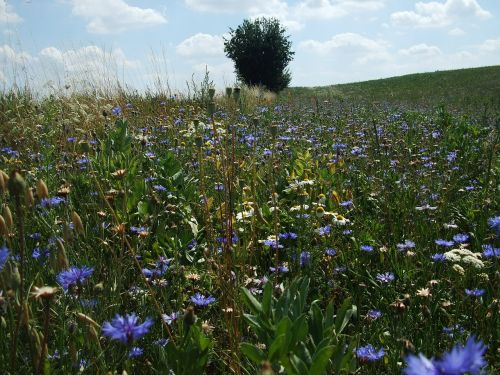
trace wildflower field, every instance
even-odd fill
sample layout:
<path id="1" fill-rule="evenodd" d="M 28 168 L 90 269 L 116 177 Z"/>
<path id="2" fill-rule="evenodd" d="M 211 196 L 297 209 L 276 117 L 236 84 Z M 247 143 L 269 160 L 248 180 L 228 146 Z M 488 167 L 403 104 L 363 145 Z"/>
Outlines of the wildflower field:
<path id="1" fill-rule="evenodd" d="M 466 374 L 499 372 L 498 263 L 500 240 L 499 164 L 500 126 L 499 108 L 490 107 L 467 113 L 437 105 L 411 109 L 383 103 L 370 104 L 332 97 L 285 94 L 268 101 L 238 89 L 214 94 L 212 89 L 193 99 L 121 93 L 110 99 L 87 95 L 51 96 L 38 100 L 25 93 L 3 93 L 0 99 L 0 374 L 205 374 Z"/>

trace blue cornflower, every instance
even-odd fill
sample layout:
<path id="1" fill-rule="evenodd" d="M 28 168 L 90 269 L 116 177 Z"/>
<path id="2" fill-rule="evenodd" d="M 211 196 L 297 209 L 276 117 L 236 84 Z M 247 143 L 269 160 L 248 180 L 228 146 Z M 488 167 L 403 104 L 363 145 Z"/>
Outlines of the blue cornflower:
<path id="1" fill-rule="evenodd" d="M 115 106 L 111 111 L 113 115 L 118 116 L 122 114 L 122 110 L 120 106 Z"/>
<path id="2" fill-rule="evenodd" d="M 381 311 L 372 309 L 368 311 L 366 317 L 372 320 L 380 319 L 379 318 L 383 315 Z"/>
<path id="3" fill-rule="evenodd" d="M 484 289 L 480 289 L 476 288 L 477 289 L 465 289 L 465 293 L 470 296 L 478 297 L 483 295 L 485 294 L 485 290 Z"/>
<path id="4" fill-rule="evenodd" d="M 486 365 L 484 355 L 486 348 L 481 340 L 476 342 L 475 337 L 473 336 L 469 338 L 464 347 L 458 344 L 449 352 L 444 353 L 441 360 L 428 359 L 421 353 L 417 356 L 413 355 L 407 356 L 407 366 L 404 370 L 405 375 L 459 375 L 467 373 L 476 374 Z"/>
<path id="5" fill-rule="evenodd" d="M 469 239 L 469 235 L 467 234 L 457 234 L 453 236 L 453 241 L 457 243 L 464 243 L 468 241 Z"/>
<path id="6" fill-rule="evenodd" d="M 449 241 L 442 239 L 438 239 L 434 241 L 437 245 L 446 247 L 450 247 L 454 245 L 454 243 L 453 241 Z"/>
<path id="7" fill-rule="evenodd" d="M 446 258 L 444 254 L 442 253 L 436 253 L 432 255 L 431 258 L 434 262 L 442 262 L 446 260 Z"/>
<path id="8" fill-rule="evenodd" d="M 491 244 L 487 244 L 482 246 L 483 250 L 483 254 L 482 252 L 483 257 L 487 258 L 498 257 L 500 256 L 500 248 L 494 248 Z"/>
<path id="9" fill-rule="evenodd" d="M 216 301 L 215 297 L 208 295 L 210 296 L 206 297 L 199 293 L 196 293 L 196 294 L 190 297 L 190 301 L 196 305 L 199 306 L 206 306 L 211 304 Z"/>
<path id="10" fill-rule="evenodd" d="M 348 207 L 352 205 L 353 205 L 353 201 L 352 200 L 348 200 L 346 201 L 340 202 L 340 206 L 344 207 Z"/>
<path id="11" fill-rule="evenodd" d="M 277 267 L 270 267 L 269 270 L 274 273 L 285 273 L 289 272 L 289 271 L 288 267 L 284 266 L 279 266 Z"/>
<path id="12" fill-rule="evenodd" d="M 10 252 L 8 248 L 4 245 L 1 247 L 0 248 L 0 272 L 3 269 L 8 259 Z"/>
<path id="13" fill-rule="evenodd" d="M 143 355 L 144 351 L 145 350 L 139 347 L 132 347 L 128 354 L 128 357 L 131 358 L 135 358 L 140 356 Z"/>
<path id="14" fill-rule="evenodd" d="M 152 343 L 154 344 L 161 347 L 166 347 L 167 343 L 168 345 L 169 339 L 163 338 L 161 338 L 156 340 Z"/>
<path id="15" fill-rule="evenodd" d="M 395 278 L 394 274 L 391 272 L 385 272 L 387 273 L 380 274 L 380 273 L 376 275 L 376 279 L 381 282 L 387 284 L 393 281 Z"/>
<path id="16" fill-rule="evenodd" d="M 327 225 L 323 227 L 320 227 L 317 229 L 316 230 L 317 233 L 322 236 L 329 234 L 331 231 L 331 225 Z"/>
<path id="17" fill-rule="evenodd" d="M 306 251 L 302 251 L 300 255 L 300 266 L 303 267 L 307 266 L 310 262 L 311 255 L 310 252 Z"/>
<path id="18" fill-rule="evenodd" d="M 488 219 L 488 223 L 490 227 L 496 231 L 498 237 L 499 236 L 500 238 L 500 216 L 496 216 Z"/>
<path id="19" fill-rule="evenodd" d="M 406 251 L 411 248 L 414 248 L 416 243 L 410 240 L 405 240 L 405 242 L 404 243 L 400 243 L 396 245 L 397 249 L 402 252 Z"/>
<path id="20" fill-rule="evenodd" d="M 158 184 L 157 185 L 153 185 L 153 189 L 156 191 L 161 192 L 163 192 L 167 190 L 167 188 L 162 185 Z"/>
<path id="21" fill-rule="evenodd" d="M 59 273 L 57 277 L 58 282 L 66 292 L 71 286 L 83 283 L 86 279 L 92 275 L 94 268 L 85 266 L 81 268 L 71 267 L 68 269 Z"/>
<path id="22" fill-rule="evenodd" d="M 138 318 L 135 313 L 127 314 L 124 317 L 117 314 L 111 322 L 104 322 L 102 330 L 104 335 L 114 340 L 119 341 L 124 344 L 129 344 L 141 338 L 148 333 L 149 329 L 153 324 L 153 320 L 151 318 L 147 318 L 142 324 L 139 324 Z"/>
<path id="23" fill-rule="evenodd" d="M 40 204 L 43 208 L 50 208 L 59 206 L 60 204 L 65 202 L 65 199 L 60 197 L 55 196 L 57 197 L 53 197 L 45 198 L 41 199 Z"/>
<path id="24" fill-rule="evenodd" d="M 373 246 L 369 245 L 363 245 L 359 248 L 363 251 L 366 252 L 373 252 Z"/>
<path id="25" fill-rule="evenodd" d="M 357 357 L 362 361 L 376 361 L 382 358 L 385 354 L 385 352 L 384 348 L 380 348 L 378 351 L 370 344 L 367 345 L 362 347 L 357 348 L 355 351 Z"/>
<path id="26" fill-rule="evenodd" d="M 337 253 L 338 252 L 334 249 L 332 248 L 328 248 L 325 250 L 325 254 L 329 256 L 335 256 Z"/>
<path id="27" fill-rule="evenodd" d="M 179 315 L 180 314 L 176 312 L 172 312 L 169 316 L 169 314 L 162 314 L 162 319 L 169 325 L 170 325 L 175 321 L 178 319 Z"/>

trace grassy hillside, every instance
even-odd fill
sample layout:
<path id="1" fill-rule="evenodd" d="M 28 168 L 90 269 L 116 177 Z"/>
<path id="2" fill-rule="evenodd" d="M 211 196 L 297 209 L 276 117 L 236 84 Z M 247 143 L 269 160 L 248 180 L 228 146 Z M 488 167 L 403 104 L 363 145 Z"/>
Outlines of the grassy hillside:
<path id="1" fill-rule="evenodd" d="M 418 106 L 429 107 L 443 103 L 452 108 L 468 110 L 473 109 L 480 110 L 486 105 L 491 109 L 500 108 L 500 66 L 486 67 L 414 74 L 362 82 L 310 88 L 293 88 L 289 91 L 298 95 L 312 95 L 341 98 L 365 102 L 375 102 L 397 104 L 413 107 Z"/>

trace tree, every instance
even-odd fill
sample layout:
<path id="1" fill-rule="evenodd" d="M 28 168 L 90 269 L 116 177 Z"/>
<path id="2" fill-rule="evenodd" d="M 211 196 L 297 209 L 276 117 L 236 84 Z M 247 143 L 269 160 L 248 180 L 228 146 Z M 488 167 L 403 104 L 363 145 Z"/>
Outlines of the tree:
<path id="1" fill-rule="evenodd" d="M 226 56 L 234 61 L 236 73 L 240 80 L 249 85 L 262 85 L 272 91 L 278 92 L 288 86 L 291 80 L 291 75 L 287 67 L 288 63 L 292 61 L 294 53 L 291 49 L 291 44 L 289 36 L 285 35 L 286 31 L 280 24 L 278 20 L 273 18 L 258 18 L 253 21 L 245 20 L 236 30 L 230 29 L 230 39 L 224 39 L 224 43 Z"/>

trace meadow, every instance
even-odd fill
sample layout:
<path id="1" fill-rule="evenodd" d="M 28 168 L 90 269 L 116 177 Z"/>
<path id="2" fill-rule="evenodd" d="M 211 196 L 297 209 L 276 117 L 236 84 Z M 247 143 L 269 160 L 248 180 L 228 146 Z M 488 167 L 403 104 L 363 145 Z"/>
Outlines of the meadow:
<path id="1" fill-rule="evenodd" d="M 494 84 L 488 92 L 493 71 L 486 71 L 482 80 L 466 81 L 458 89 L 469 105 L 439 93 L 437 83 L 415 84 L 415 78 L 319 89 L 291 89 L 276 97 L 256 96 L 244 88 L 218 93 L 204 85 L 190 97 L 117 92 L 113 97 L 78 93 L 35 98 L 29 91 L 5 92 L 0 96 L 0 374 L 281 374 L 427 374 L 498 373 L 499 369 L 498 267 L 500 226 L 499 177 L 500 113 Z"/>

